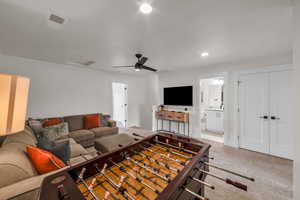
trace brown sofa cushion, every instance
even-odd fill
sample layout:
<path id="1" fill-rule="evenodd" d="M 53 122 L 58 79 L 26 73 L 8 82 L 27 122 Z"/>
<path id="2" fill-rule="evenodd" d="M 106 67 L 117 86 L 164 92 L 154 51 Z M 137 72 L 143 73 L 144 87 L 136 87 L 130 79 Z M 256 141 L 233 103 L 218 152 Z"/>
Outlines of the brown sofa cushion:
<path id="1" fill-rule="evenodd" d="M 22 143 L 10 143 L 3 145 L 3 146 L 0 150 L 0 188 L 17 182 L 30 177 L 38 175 L 37 171 L 36 170 L 29 159 L 25 151 L 23 150 L 25 149 L 27 145 Z"/>
<path id="2" fill-rule="evenodd" d="M 82 155 L 84 155 L 88 154 L 88 152 L 82 145 L 75 143 L 70 143 L 71 157 L 72 158 Z"/>
<path id="3" fill-rule="evenodd" d="M 25 130 L 14 134 L 8 135 L 3 142 L 3 146 L 7 144 L 14 143 L 20 143 L 25 145 L 29 145 L 36 146 L 37 142 L 37 140 L 33 134 L 26 128 Z"/>
<path id="4" fill-rule="evenodd" d="M 70 132 L 69 137 L 73 138 L 77 143 L 80 143 L 80 141 L 88 140 L 92 139 L 93 141 L 95 137 L 95 133 L 91 132 L 93 131 L 85 130 L 75 130 L 77 131 Z"/>
<path id="5" fill-rule="evenodd" d="M 64 121 L 68 123 L 70 133 L 72 131 L 74 131 L 84 129 L 84 116 L 82 115 L 78 115 L 76 116 L 70 116 L 64 117 Z"/>
<path id="6" fill-rule="evenodd" d="M 54 141 L 56 142 L 60 142 L 69 141 L 71 145 L 72 142 L 73 143 L 77 144 L 73 138 L 59 138 Z"/>
<path id="7" fill-rule="evenodd" d="M 97 137 L 101 137 L 108 136 L 118 134 L 118 127 L 97 127 L 99 128 L 90 129 L 90 131 L 94 132 L 96 139 Z"/>

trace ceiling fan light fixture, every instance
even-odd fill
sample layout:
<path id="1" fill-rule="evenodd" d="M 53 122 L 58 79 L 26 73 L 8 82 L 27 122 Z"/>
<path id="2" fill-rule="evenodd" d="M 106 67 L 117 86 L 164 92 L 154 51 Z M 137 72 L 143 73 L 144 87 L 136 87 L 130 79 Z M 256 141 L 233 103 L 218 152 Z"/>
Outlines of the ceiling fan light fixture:
<path id="1" fill-rule="evenodd" d="M 138 68 L 136 68 L 135 71 L 138 72 L 141 70 Z"/>
<path id="2" fill-rule="evenodd" d="M 141 13 L 146 14 L 150 14 L 151 13 L 153 9 L 151 5 L 147 3 L 142 3 L 144 4 L 141 4 L 139 9 Z"/>

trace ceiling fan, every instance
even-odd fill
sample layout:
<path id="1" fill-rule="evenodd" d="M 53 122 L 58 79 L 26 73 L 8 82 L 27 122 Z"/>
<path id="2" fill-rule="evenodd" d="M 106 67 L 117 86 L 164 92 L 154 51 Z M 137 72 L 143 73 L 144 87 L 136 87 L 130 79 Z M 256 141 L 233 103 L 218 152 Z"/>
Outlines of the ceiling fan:
<path id="1" fill-rule="evenodd" d="M 157 72 L 157 69 L 152 68 L 144 65 L 148 59 L 149 58 L 145 57 L 141 54 L 137 54 L 135 55 L 138 60 L 136 64 L 131 66 L 112 66 L 115 68 L 127 68 L 131 67 L 135 69 L 135 71 L 146 70 L 152 71 L 153 72 Z"/>

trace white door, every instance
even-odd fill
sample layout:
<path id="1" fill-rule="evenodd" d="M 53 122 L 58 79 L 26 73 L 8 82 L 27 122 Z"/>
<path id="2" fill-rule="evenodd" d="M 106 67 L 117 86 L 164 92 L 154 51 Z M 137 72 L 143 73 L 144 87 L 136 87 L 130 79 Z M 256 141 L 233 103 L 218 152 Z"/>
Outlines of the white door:
<path id="1" fill-rule="evenodd" d="M 269 98 L 268 79 L 268 73 L 262 73 L 258 74 L 252 74 L 242 75 L 240 78 L 239 90 L 240 122 L 240 147 L 251 150 L 264 153 L 269 153 L 269 146 L 270 142 L 269 133 L 269 101 L 268 96 Z"/>
<path id="2" fill-rule="evenodd" d="M 113 95 L 113 119 L 117 122 L 117 126 L 120 127 L 126 128 L 127 126 L 127 105 L 128 107 L 127 98 L 127 85 L 122 83 L 112 83 Z"/>
<path id="3" fill-rule="evenodd" d="M 292 114 L 293 110 L 292 101 L 292 71 L 282 71 L 280 72 L 274 72 L 270 73 L 270 154 L 291 159 L 293 158 L 293 143 L 292 118 Z"/>

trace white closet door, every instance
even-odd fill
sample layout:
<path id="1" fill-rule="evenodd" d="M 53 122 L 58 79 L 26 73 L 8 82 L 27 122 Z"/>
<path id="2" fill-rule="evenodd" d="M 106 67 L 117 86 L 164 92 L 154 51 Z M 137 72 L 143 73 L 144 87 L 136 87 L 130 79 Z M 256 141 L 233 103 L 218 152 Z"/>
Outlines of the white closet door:
<path id="1" fill-rule="evenodd" d="M 274 72 L 270 73 L 270 117 L 271 115 L 270 124 L 270 153 L 273 155 L 293 159 L 293 142 L 292 119 L 293 106 L 292 105 L 292 71 L 282 71 L 280 72 Z"/>
<path id="2" fill-rule="evenodd" d="M 269 116 L 269 101 L 268 96 L 269 98 L 268 90 L 269 92 L 268 83 L 269 77 L 268 73 L 261 73 L 257 74 L 249 74 L 240 76 L 239 92 L 240 114 L 240 147 L 251 150 L 264 153 L 269 153 L 269 121 L 267 117 Z M 263 119 L 265 115 L 266 119 Z"/>

